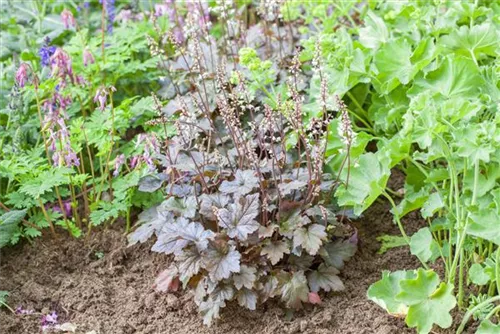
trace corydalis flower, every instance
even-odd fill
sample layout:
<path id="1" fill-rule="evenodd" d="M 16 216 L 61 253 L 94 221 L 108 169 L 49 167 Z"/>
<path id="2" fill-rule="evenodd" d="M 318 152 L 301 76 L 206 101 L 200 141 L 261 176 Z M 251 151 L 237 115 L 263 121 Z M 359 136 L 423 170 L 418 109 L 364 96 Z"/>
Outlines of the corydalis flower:
<path id="1" fill-rule="evenodd" d="M 50 209 L 56 212 L 63 214 L 68 218 L 72 218 L 72 213 L 71 200 L 64 200 L 66 201 L 62 201 L 62 210 L 60 205 L 59 204 L 51 203 L 45 204 L 45 209 Z"/>
<path id="2" fill-rule="evenodd" d="M 144 161 L 148 166 L 151 171 L 156 169 L 152 156 L 156 154 L 160 153 L 160 147 L 155 135 L 153 134 L 139 134 L 137 139 L 136 148 L 140 146 L 143 142 L 144 144 L 143 146 L 144 150 L 142 156 L 138 160 Z"/>
<path id="3" fill-rule="evenodd" d="M 99 108 L 102 112 L 103 111 L 105 110 L 108 96 L 111 96 L 111 92 L 115 92 L 116 88 L 112 86 L 108 87 L 110 88 L 102 87 L 98 88 L 95 95 L 93 100 L 94 102 L 99 104 Z"/>
<path id="4" fill-rule="evenodd" d="M 58 167 L 67 166 L 65 167 L 79 166 L 80 162 L 78 157 L 76 153 L 71 146 L 70 137 L 69 132 L 67 128 L 63 118 L 59 117 L 56 122 L 52 122 L 48 130 L 49 134 L 49 145 L 50 149 L 54 152 L 52 157 L 54 166 Z"/>
<path id="5" fill-rule="evenodd" d="M 121 168 L 124 164 L 125 162 L 125 158 L 124 154 L 120 154 L 115 160 L 115 163 L 113 175 L 114 177 L 118 176 Z"/>
<path id="6" fill-rule="evenodd" d="M 61 18 L 66 29 L 69 29 L 70 27 L 74 27 L 76 26 L 76 22 L 72 12 L 66 9 L 64 9 L 61 14 Z"/>
<path id="7" fill-rule="evenodd" d="M 89 65 L 87 64 L 94 64 L 95 62 L 95 61 L 94 57 L 90 51 L 86 48 L 83 53 L 83 63 L 85 67 Z"/>
<path id="8" fill-rule="evenodd" d="M 62 86 L 64 86 L 67 78 L 74 84 L 77 81 L 73 73 L 72 61 L 69 55 L 61 48 L 57 48 L 53 55 L 50 57 L 50 61 L 52 69 L 52 75 L 55 77 L 59 77 L 62 81 Z"/>
<path id="9" fill-rule="evenodd" d="M 182 28 L 184 25 L 184 20 L 182 16 L 177 13 L 176 5 L 174 0 L 167 0 L 162 4 L 155 4 L 155 16 L 160 16 L 167 15 L 169 19 L 170 24 L 173 25 L 172 29 L 173 33 L 176 37 L 179 42 L 183 42 L 185 40 Z"/>
<path id="10" fill-rule="evenodd" d="M 56 312 L 52 312 L 52 313 L 42 316 L 41 321 L 42 330 L 44 331 L 58 323 L 58 316 Z"/>
<path id="11" fill-rule="evenodd" d="M 25 86 L 27 81 L 28 81 L 28 73 L 29 65 L 25 63 L 21 63 L 21 64 L 18 69 L 15 76 L 16 83 L 21 87 L 23 87 Z"/>
<path id="12" fill-rule="evenodd" d="M 34 313 L 34 311 L 32 310 L 25 309 L 21 306 L 18 306 L 15 310 L 15 314 L 22 315 L 29 315 Z"/>

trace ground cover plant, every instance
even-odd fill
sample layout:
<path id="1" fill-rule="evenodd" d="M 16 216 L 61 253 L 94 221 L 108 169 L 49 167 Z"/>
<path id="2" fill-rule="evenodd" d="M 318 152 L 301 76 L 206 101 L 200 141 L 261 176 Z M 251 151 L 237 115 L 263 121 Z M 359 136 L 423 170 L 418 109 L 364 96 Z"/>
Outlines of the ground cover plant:
<path id="1" fill-rule="evenodd" d="M 55 238 L 88 238 L 96 227 L 122 222 L 130 245 L 155 239 L 152 251 L 170 255 L 173 261 L 156 279 L 155 290 L 169 293 L 182 288 L 191 292 L 205 323 L 210 326 L 228 302 L 234 301 L 250 310 L 276 296 L 288 310 L 300 309 L 303 303 L 318 304 L 324 292 L 343 290 L 340 271 L 357 250 L 358 236 L 349 219 L 359 219 L 376 200 L 388 200 L 400 235 L 381 235 L 382 251 L 405 246 L 422 264 L 414 270 L 387 272 L 367 290 L 367 297 L 420 333 L 430 333 L 435 325 L 447 329 L 453 325 L 452 310 L 463 313 L 455 327 L 460 334 L 472 318 L 479 323 L 476 333 L 493 333 L 499 330 L 500 257 L 498 181 L 498 109 L 500 104 L 499 67 L 500 3 L 496 1 L 423 1 L 295 2 L 291 1 L 135 2 L 105 0 L 81 3 L 47 1 L 33 2 L 29 6 L 5 5 L 0 10 L 11 19 L 1 24 L 7 36 L 1 57 L 3 69 L 0 121 L 0 248 L 38 237 L 46 230 Z M 402 218 L 416 210 L 429 225 L 408 236 Z M 396 168 L 406 176 L 403 189 L 391 189 L 387 183 Z M 9 308 L 7 292 L 1 291 L 0 305 Z"/>

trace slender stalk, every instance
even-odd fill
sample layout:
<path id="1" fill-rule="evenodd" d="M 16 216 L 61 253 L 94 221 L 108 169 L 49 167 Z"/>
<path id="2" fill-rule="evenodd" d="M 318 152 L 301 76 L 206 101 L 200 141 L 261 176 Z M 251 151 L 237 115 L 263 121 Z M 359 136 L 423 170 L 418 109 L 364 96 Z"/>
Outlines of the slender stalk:
<path id="1" fill-rule="evenodd" d="M 498 248 L 497 248 L 495 272 L 496 278 L 496 282 L 497 294 L 499 294 L 500 296 L 500 247 Z"/>
<path id="2" fill-rule="evenodd" d="M 455 198 L 457 221 L 458 228 L 457 231 L 457 244 L 454 257 L 452 264 L 450 268 L 450 277 L 448 282 L 454 285 L 456 272 L 457 267 L 460 256 L 460 252 L 462 249 L 467 235 L 465 231 L 466 231 L 468 224 L 469 218 L 469 214 L 464 220 L 460 219 L 459 202 L 459 193 L 457 176 L 453 173 L 454 180 L 455 186 Z M 471 202 L 471 206 L 475 205 L 477 198 L 477 194 L 479 179 L 480 170 L 479 165 L 479 161 L 476 161 L 474 168 L 474 181 L 472 197 Z"/>
<path id="3" fill-rule="evenodd" d="M 468 311 L 466 313 L 458 329 L 457 330 L 456 334 L 460 334 L 464 331 L 465 326 L 474 313 L 479 310 L 483 307 L 489 304 L 497 301 L 500 300 L 500 295 L 493 297 L 486 300 L 480 303 Z"/>
<path id="4" fill-rule="evenodd" d="M 55 231 L 55 229 L 51 219 L 50 218 L 50 217 L 45 209 L 44 205 L 41 199 L 42 198 L 38 198 L 38 201 L 43 214 L 49 225 L 51 231 L 55 239 L 56 238 L 57 240 L 57 234 Z"/>
<path id="5" fill-rule="evenodd" d="M 11 313 L 16 314 L 15 312 L 7 303 L 3 302 L 0 301 L 0 306 L 3 306 L 7 308 Z"/>

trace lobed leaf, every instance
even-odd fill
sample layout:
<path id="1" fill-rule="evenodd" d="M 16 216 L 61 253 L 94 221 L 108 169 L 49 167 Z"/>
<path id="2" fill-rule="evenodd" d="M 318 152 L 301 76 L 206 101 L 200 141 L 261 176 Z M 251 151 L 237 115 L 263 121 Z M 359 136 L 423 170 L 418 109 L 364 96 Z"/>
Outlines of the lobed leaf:
<path id="1" fill-rule="evenodd" d="M 235 180 L 231 181 L 224 180 L 219 187 L 219 191 L 223 193 L 232 194 L 239 196 L 245 195 L 249 193 L 255 188 L 259 186 L 259 179 L 255 176 L 255 172 L 251 170 L 247 170 L 243 171 L 238 169 L 235 174 Z"/>
<path id="2" fill-rule="evenodd" d="M 325 226 L 317 224 L 312 224 L 305 227 L 298 228 L 294 232 L 294 236 L 293 241 L 294 247 L 300 246 L 306 250 L 310 255 L 316 255 L 323 242 L 322 241 L 326 239 L 327 235 L 325 231 Z"/>
<path id="3" fill-rule="evenodd" d="M 202 259 L 203 267 L 208 270 L 210 279 L 216 282 L 230 277 L 231 273 L 238 273 L 240 270 L 240 264 L 241 254 L 236 250 L 234 246 L 230 246 L 226 251 L 222 248 L 218 248 L 212 247 L 208 248 Z"/>
<path id="4" fill-rule="evenodd" d="M 313 292 L 317 292 L 322 289 L 328 292 L 331 291 L 341 291 L 345 288 L 342 282 L 338 276 L 339 272 L 336 268 L 326 266 L 322 263 L 317 270 L 315 270 L 308 274 L 308 279 L 310 290 Z"/>
<path id="5" fill-rule="evenodd" d="M 242 241 L 247 239 L 248 234 L 255 232 L 259 228 L 260 224 L 255 219 L 259 214 L 259 194 L 258 193 L 239 198 L 236 203 L 230 204 L 228 209 L 222 209 L 218 210 L 218 224 L 225 229 L 229 237 L 238 239 Z"/>
<path id="6" fill-rule="evenodd" d="M 288 281 L 284 283 L 281 289 L 281 295 L 282 299 L 285 303 L 288 308 L 297 309 L 301 309 L 303 301 L 307 303 L 309 299 L 308 297 L 309 289 L 307 285 L 307 280 L 305 275 L 303 271 L 300 271 L 293 273 L 291 277 L 287 277 Z"/>

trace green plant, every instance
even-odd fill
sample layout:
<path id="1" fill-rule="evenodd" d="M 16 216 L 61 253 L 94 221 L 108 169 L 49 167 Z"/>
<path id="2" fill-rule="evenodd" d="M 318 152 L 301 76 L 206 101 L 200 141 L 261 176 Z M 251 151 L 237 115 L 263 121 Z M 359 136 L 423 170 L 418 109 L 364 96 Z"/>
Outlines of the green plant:
<path id="1" fill-rule="evenodd" d="M 0 291 L 0 306 L 4 306 L 5 307 L 10 311 L 13 313 L 15 313 L 13 309 L 7 304 L 7 297 L 9 296 L 9 292 L 7 291 Z"/>

